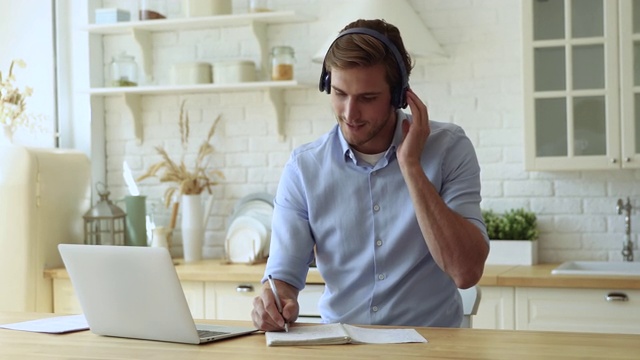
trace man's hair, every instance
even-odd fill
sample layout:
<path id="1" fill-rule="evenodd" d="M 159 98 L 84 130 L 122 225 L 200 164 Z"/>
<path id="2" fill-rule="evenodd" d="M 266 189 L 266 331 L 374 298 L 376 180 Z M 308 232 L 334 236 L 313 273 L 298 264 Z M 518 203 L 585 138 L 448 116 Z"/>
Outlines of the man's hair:
<path id="1" fill-rule="evenodd" d="M 325 61 L 326 70 L 330 72 L 333 68 L 340 69 L 349 69 L 361 66 L 365 67 L 383 64 L 386 70 L 386 79 L 392 93 L 403 86 L 399 66 L 391 50 L 387 48 L 385 44 L 371 36 L 364 34 L 350 34 L 336 40 L 326 54 Z M 396 47 L 404 63 L 408 79 L 413 65 L 410 56 L 405 49 L 398 27 L 381 20 L 369 20 L 359 19 L 347 25 L 341 32 L 353 28 L 368 28 L 376 31 L 387 37 Z"/>

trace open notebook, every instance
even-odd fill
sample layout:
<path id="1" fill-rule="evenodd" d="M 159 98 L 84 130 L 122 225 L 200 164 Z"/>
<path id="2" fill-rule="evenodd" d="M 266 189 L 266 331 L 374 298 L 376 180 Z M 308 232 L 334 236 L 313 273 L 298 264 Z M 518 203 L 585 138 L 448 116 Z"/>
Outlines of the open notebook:
<path id="1" fill-rule="evenodd" d="M 60 244 L 58 247 L 64 263 L 91 331 L 100 335 L 184 343 L 198 344 L 251 333 L 258 330 L 250 327 L 238 327 L 195 324 L 191 314 L 169 252 L 166 248 L 152 247 Z"/>
<path id="2" fill-rule="evenodd" d="M 266 341 L 268 346 L 318 345 L 353 344 L 381 344 L 421 342 L 427 342 L 427 340 L 414 329 L 363 328 L 345 324 L 335 323 L 331 324 L 304 326 L 293 326 L 289 328 L 289 332 L 266 332 Z"/>

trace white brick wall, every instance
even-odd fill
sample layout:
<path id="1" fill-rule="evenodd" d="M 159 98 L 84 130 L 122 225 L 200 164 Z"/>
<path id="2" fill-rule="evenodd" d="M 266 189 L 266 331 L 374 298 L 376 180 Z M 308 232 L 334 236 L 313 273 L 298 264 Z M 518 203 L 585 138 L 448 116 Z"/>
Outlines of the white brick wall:
<path id="1" fill-rule="evenodd" d="M 483 207 L 501 211 L 515 207 L 525 207 L 538 213 L 541 234 L 540 257 L 543 262 L 583 259 L 619 260 L 624 234 L 623 217 L 615 213 L 616 198 L 630 196 L 635 206 L 640 206 L 640 171 L 613 171 L 530 173 L 524 170 L 521 32 L 521 3 L 513 0 L 410 0 L 413 6 L 449 55 L 446 59 L 418 59 L 411 80 L 411 85 L 428 105 L 432 119 L 454 122 L 463 126 L 475 145 L 482 168 Z M 309 61 L 325 40 L 346 24 L 334 22 L 331 10 L 342 0 L 271 0 L 274 8 L 293 9 L 317 16 L 317 22 L 275 25 L 268 27 L 269 45 L 284 44 L 295 46 L 296 55 L 296 79 L 310 86 L 306 89 L 286 91 L 285 141 L 279 141 L 274 113 L 262 92 L 181 96 L 144 96 L 143 101 L 144 144 L 138 145 L 133 137 L 133 128 L 120 100 L 110 97 L 106 102 L 107 169 L 109 185 L 116 198 L 126 193 L 121 174 L 122 161 L 127 160 L 136 176 L 158 159 L 153 146 L 162 145 L 173 154 L 180 154 L 177 126 L 179 102 L 186 98 L 193 129 L 193 143 L 197 142 L 219 112 L 223 117 L 214 142 L 216 149 L 213 165 L 223 170 L 226 178 L 215 190 L 216 203 L 208 226 L 205 257 L 223 256 L 223 240 L 228 218 L 236 201 L 244 195 L 258 191 L 275 192 L 281 169 L 293 148 L 318 137 L 335 124 L 326 95 L 319 93 L 316 86 L 321 65 Z M 154 81 L 166 82 L 171 62 L 189 60 L 213 61 L 227 58 L 255 58 L 256 45 L 245 27 L 153 35 L 154 57 Z M 125 36 L 112 36 L 104 43 L 105 63 L 120 50 L 136 51 L 131 39 Z M 165 185 L 149 179 L 142 184 L 142 191 L 156 202 L 163 195 Z M 234 12 L 246 12 L 246 0 L 234 0 Z M 631 220 L 637 224 L 638 214 Z M 173 251 L 180 254 L 179 245 Z M 109 5 L 118 1 L 104 1 Z"/>

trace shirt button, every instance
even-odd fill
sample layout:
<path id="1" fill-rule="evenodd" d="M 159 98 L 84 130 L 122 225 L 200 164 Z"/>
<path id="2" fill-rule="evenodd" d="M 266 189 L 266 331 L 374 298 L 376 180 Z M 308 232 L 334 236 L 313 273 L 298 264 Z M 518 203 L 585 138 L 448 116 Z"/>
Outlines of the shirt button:
<path id="1" fill-rule="evenodd" d="M 373 306 L 372 309 L 373 312 L 377 312 L 378 311 L 378 307 L 377 306 Z"/>
<path id="2" fill-rule="evenodd" d="M 380 247 L 380 245 L 381 247 L 383 243 L 382 240 L 377 240 L 376 243 L 376 245 Z"/>
<path id="3" fill-rule="evenodd" d="M 378 277 L 379 280 L 383 280 L 385 279 L 385 275 L 383 274 L 379 274 Z"/>
<path id="4" fill-rule="evenodd" d="M 377 212 L 380 210 L 380 206 L 377 204 L 375 204 L 373 208 L 374 211 Z"/>
<path id="5" fill-rule="evenodd" d="M 373 176 L 377 175 L 377 171 L 374 171 L 370 174 Z"/>

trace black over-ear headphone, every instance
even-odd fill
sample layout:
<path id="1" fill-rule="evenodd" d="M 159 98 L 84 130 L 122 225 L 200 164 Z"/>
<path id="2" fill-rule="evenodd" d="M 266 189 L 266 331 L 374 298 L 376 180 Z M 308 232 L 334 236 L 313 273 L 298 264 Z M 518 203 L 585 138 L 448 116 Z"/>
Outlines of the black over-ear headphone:
<path id="1" fill-rule="evenodd" d="M 408 78 L 405 64 L 399 51 L 395 45 L 384 35 L 377 31 L 367 28 L 352 28 L 344 31 L 339 34 L 329 47 L 329 50 L 337 40 L 345 35 L 354 34 L 363 34 L 371 36 L 382 42 L 393 54 L 400 72 L 402 84 L 400 87 L 391 89 L 391 104 L 396 108 L 404 108 L 407 106 L 406 97 L 406 92 L 409 87 L 408 82 Z M 328 94 L 331 92 L 331 73 L 326 68 L 325 60 L 324 59 L 319 84 L 319 90 Z"/>

